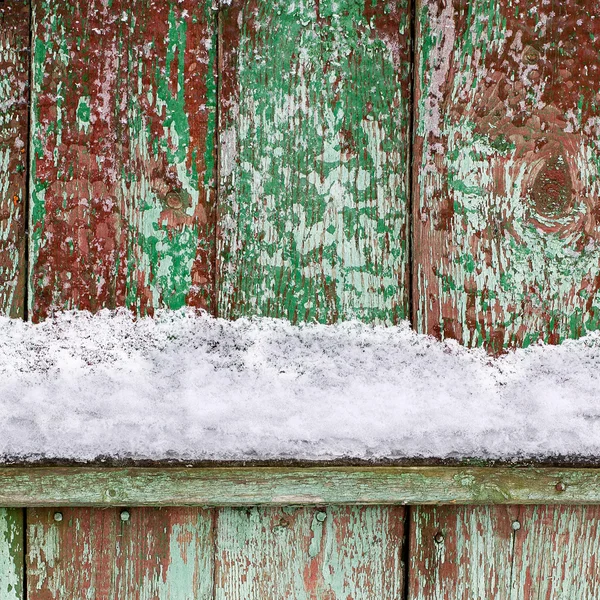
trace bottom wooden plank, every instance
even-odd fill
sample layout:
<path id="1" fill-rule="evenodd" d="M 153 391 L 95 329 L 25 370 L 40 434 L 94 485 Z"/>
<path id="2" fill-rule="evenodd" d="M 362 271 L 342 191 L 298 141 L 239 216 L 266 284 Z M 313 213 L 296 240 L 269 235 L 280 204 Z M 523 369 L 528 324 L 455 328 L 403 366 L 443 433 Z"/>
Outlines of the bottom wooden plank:
<path id="1" fill-rule="evenodd" d="M 133 508 L 124 513 L 116 509 L 101 510 L 64 508 L 66 509 L 29 509 L 27 516 L 27 600 L 93 599 L 98 600 L 208 600 L 212 597 L 213 563 L 212 513 L 195 508 L 173 509 Z"/>
<path id="2" fill-rule="evenodd" d="M 22 600 L 24 596 L 24 534 L 23 509 L 10 509 L 0 508 L 0 600 Z"/>
<path id="3" fill-rule="evenodd" d="M 320 600 L 387 600 L 403 598 L 404 574 L 403 558 L 405 509 L 401 507 L 346 507 L 319 508 L 273 508 L 223 509 L 219 511 L 218 523 L 215 590 L 215 600 L 265 600 L 269 599 Z"/>
<path id="4" fill-rule="evenodd" d="M 600 554 L 600 538 L 599 531 L 600 507 L 531 506 L 461 507 L 444 506 L 434 508 L 416 507 L 413 512 L 410 541 L 409 600 L 560 600 L 597 600 L 600 596 L 600 571 L 597 567 Z"/>

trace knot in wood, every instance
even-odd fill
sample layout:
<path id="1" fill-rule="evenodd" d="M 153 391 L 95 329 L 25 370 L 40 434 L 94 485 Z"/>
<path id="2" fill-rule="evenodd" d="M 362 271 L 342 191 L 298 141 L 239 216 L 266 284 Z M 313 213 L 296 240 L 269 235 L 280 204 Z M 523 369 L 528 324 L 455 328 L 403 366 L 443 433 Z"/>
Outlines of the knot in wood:
<path id="1" fill-rule="evenodd" d="M 536 64 L 540 57 L 540 53 L 536 49 L 531 46 L 527 46 L 523 52 L 522 58 L 524 63 L 530 65 Z"/>
<path id="2" fill-rule="evenodd" d="M 182 208 L 183 204 L 182 196 L 179 192 L 175 191 L 171 191 L 166 194 L 165 201 L 167 205 L 174 210 L 178 210 Z"/>
<path id="3" fill-rule="evenodd" d="M 536 177 L 532 187 L 531 198 L 537 212 L 541 215 L 547 217 L 558 217 L 568 213 L 571 207 L 573 194 L 572 183 L 568 165 L 562 154 L 551 158 L 541 170 Z"/>

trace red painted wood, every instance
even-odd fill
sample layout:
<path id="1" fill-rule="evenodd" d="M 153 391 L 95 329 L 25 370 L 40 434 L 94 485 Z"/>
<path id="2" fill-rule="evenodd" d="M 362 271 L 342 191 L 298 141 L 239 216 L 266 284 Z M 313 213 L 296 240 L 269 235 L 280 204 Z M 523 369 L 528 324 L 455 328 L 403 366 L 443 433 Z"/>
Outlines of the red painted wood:
<path id="1" fill-rule="evenodd" d="M 414 236 L 413 319 L 419 331 L 459 340 L 468 345 L 484 345 L 494 350 L 534 343 L 541 339 L 553 344 L 600 327 L 600 205 L 598 132 L 600 71 L 600 4 L 578 0 L 500 0 L 477 2 L 458 0 L 418 0 L 417 9 L 416 79 L 413 218 Z"/>
<path id="2" fill-rule="evenodd" d="M 56 509 L 41 509 L 29 510 L 27 516 L 27 599 L 32 600 L 62 600 L 66 598 L 82 598 L 98 600 L 137 600 L 156 599 L 207 600 L 212 597 L 213 566 L 212 513 L 194 508 L 174 508 L 170 509 L 136 508 L 129 509 L 129 521 L 122 521 L 120 509 L 99 510 L 98 509 L 59 509 L 63 520 L 55 521 Z"/>
<path id="3" fill-rule="evenodd" d="M 28 126 L 29 70 L 30 57 L 29 46 L 29 27 L 30 23 L 29 2 L 22 0 L 6 0 L 0 3 L 0 313 L 13 317 L 23 317 L 25 304 L 26 193 Z"/>
<path id="4" fill-rule="evenodd" d="M 34 0 L 33 36 L 35 41 L 33 111 L 31 274 L 33 318 L 42 319 L 55 309 L 75 308 L 94 310 L 106 307 L 126 306 L 144 315 L 160 307 L 178 308 L 184 304 L 213 309 L 214 217 L 214 91 L 215 17 L 209 2 L 165 0 L 103 1 Z"/>

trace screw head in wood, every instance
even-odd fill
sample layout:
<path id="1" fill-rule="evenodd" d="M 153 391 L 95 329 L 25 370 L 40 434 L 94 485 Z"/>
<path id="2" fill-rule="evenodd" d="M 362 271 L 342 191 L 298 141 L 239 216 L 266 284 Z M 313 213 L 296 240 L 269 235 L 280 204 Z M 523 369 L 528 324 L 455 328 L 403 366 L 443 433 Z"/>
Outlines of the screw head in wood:
<path id="1" fill-rule="evenodd" d="M 326 512 L 321 511 L 316 514 L 316 518 L 319 522 L 323 522 L 326 520 L 327 516 Z"/>
<path id="2" fill-rule="evenodd" d="M 515 531 L 517 531 L 521 529 L 521 525 L 519 521 L 515 520 L 512 524 L 512 529 Z"/>
<path id="3" fill-rule="evenodd" d="M 565 483 L 561 481 L 560 481 L 556 484 L 555 489 L 559 492 L 563 492 L 565 491 L 567 487 Z"/>
<path id="4" fill-rule="evenodd" d="M 60 512 L 55 512 L 53 517 L 55 522 L 61 522 L 63 519 L 63 514 Z"/>
<path id="5" fill-rule="evenodd" d="M 126 522 L 130 520 L 130 515 L 129 511 L 125 510 L 122 510 L 120 514 L 120 520 L 124 522 Z"/>
<path id="6" fill-rule="evenodd" d="M 434 540 L 436 544 L 440 544 L 444 542 L 444 536 L 441 532 L 437 532 L 434 537 Z"/>

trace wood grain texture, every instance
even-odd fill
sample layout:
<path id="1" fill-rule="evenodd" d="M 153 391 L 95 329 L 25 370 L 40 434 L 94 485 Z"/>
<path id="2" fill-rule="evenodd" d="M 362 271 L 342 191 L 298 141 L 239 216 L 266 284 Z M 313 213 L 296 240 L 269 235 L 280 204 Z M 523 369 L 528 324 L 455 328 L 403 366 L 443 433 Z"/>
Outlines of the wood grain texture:
<path id="1" fill-rule="evenodd" d="M 212 514 L 198 509 L 175 509 L 129 508 L 130 520 L 125 522 L 120 519 L 120 511 L 115 509 L 103 510 L 61 508 L 63 519 L 60 523 L 54 520 L 55 510 L 41 509 L 28 511 L 27 539 L 28 543 L 27 568 L 27 599 L 32 600 L 61 600 L 66 597 L 93 600 L 208 600 L 212 598 L 213 567 Z"/>
<path id="2" fill-rule="evenodd" d="M 31 179 L 30 302 L 34 319 L 42 319 L 55 309 L 95 309 L 125 306 L 143 315 L 159 307 L 178 308 L 184 305 L 213 308 L 215 124 L 216 91 L 214 70 L 216 58 L 216 18 L 208 2 L 169 0 L 100 1 L 33 0 L 33 62 Z"/>
<path id="3" fill-rule="evenodd" d="M 305 600 L 312 599 L 395 600 L 403 597 L 404 573 L 402 558 L 404 542 L 404 507 L 331 507 L 326 509 L 312 508 L 283 508 L 219 509 L 216 547 L 215 600 L 237 599 L 260 600 L 268 598 Z"/>
<path id="4" fill-rule="evenodd" d="M 29 44 L 29 29 L 30 19 L 29 2 L 22 0 L 8 0 L 0 3 L 0 313 L 13 317 L 23 317 L 25 310 L 25 292 L 26 270 L 25 259 L 26 237 L 26 191 L 28 127 L 28 110 L 30 61 Z"/>
<path id="5" fill-rule="evenodd" d="M 445 507 L 432 508 L 418 507 L 414 509 L 410 544 L 411 562 L 409 600 L 487 600 L 491 598 L 518 600 L 595 600 L 600 592 L 600 574 L 596 568 L 600 547 L 599 517 L 600 507 L 560 507 L 542 506 L 520 507 Z"/>
<path id="6" fill-rule="evenodd" d="M 414 319 L 417 330 L 457 339 L 468 345 L 485 345 L 497 351 L 509 346 L 526 346 L 540 339 L 552 343 L 596 329 L 600 323 L 600 186 L 598 177 L 600 165 L 600 4 L 578 0 L 496 0 L 468 1 L 417 0 L 416 128 L 414 172 Z"/>
<path id="7" fill-rule="evenodd" d="M 600 469 L 590 468 L 575 469 L 488 467 L 475 468 L 457 467 L 331 467 L 295 468 L 261 467 L 201 468 L 66 468 L 13 467 L 0 469 L 0 506 L 146 506 L 212 506 L 299 505 L 314 506 L 333 505 L 474 504 L 600 504 Z"/>
<path id="8" fill-rule="evenodd" d="M 23 509 L 12 509 L 0 508 L 0 599 L 5 600 L 24 600 L 24 532 Z"/>
<path id="9" fill-rule="evenodd" d="M 293 321 L 333 322 L 351 317 L 391 324 L 408 315 L 408 170 L 410 75 L 410 18 L 407 0 L 297 0 L 235 0 L 225 3 L 220 18 L 220 190 L 218 228 L 219 314 L 225 317 L 256 315 L 287 318 Z"/>

